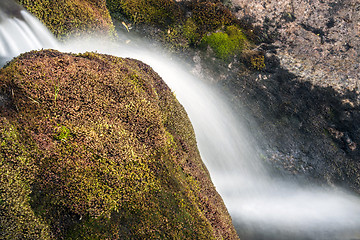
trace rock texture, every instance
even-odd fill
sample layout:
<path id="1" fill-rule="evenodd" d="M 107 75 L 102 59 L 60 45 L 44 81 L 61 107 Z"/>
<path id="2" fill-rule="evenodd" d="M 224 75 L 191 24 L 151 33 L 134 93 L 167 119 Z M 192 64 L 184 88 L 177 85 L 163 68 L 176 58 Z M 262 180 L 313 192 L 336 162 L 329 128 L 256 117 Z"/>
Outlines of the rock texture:
<path id="1" fill-rule="evenodd" d="M 215 189 L 197 150 L 194 133 L 187 115 L 170 90 L 150 67 L 138 61 L 91 53 L 76 55 L 65 54 L 55 51 L 48 50 L 27 53 L 15 59 L 0 71 L 0 239 L 238 239 L 224 204 Z"/>
<path id="2" fill-rule="evenodd" d="M 239 19 L 250 22 L 261 30 L 264 43 L 256 49 L 264 53 L 266 68 L 256 73 L 240 71 L 238 76 L 228 78 L 226 86 L 233 95 L 235 104 L 242 102 L 247 104 L 262 132 L 260 139 L 264 136 L 268 141 L 263 146 L 272 165 L 291 174 L 302 175 L 332 184 L 339 184 L 360 192 L 360 161 L 359 140 L 360 124 L 359 66 L 360 52 L 359 30 L 360 2 L 351 0 L 345 1 L 251 1 L 233 0 L 233 9 Z"/>
<path id="3" fill-rule="evenodd" d="M 360 127 L 360 106 L 354 103 L 359 95 L 353 92 L 348 92 L 341 94 L 329 87 L 323 88 L 301 80 L 297 76 L 278 66 L 273 65 L 270 71 L 265 71 L 257 73 L 239 75 L 233 78 L 228 78 L 222 83 L 228 92 L 235 107 L 241 112 L 251 112 L 251 121 L 255 121 L 255 126 L 248 127 L 260 130 L 253 132 L 262 147 L 268 163 L 286 175 L 301 176 L 316 182 L 340 185 L 360 193 L 359 135 Z M 269 58 L 265 64 L 271 65 Z"/>
<path id="4" fill-rule="evenodd" d="M 265 1 L 257 0 L 253 1 L 241 0 L 233 0 L 237 17 L 252 22 L 256 26 L 260 26 L 266 34 L 271 36 L 275 41 L 274 45 L 279 47 L 277 56 L 280 58 L 282 66 L 303 79 L 311 82 L 315 85 L 326 87 L 330 86 L 338 91 L 355 90 L 359 93 L 360 89 L 358 81 L 360 77 L 360 68 L 359 64 L 360 54 L 360 2 L 356 0 L 324 0 L 301 1 L 295 0 Z"/>

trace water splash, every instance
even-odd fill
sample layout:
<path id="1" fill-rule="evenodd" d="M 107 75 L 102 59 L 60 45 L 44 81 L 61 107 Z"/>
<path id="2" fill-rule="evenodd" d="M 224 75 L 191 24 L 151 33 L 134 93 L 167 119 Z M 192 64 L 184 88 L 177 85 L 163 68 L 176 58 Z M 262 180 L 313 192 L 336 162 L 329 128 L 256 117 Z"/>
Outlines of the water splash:
<path id="1" fill-rule="evenodd" d="M 171 56 L 161 54 L 162 50 L 147 44 L 138 39 L 127 39 L 118 43 L 107 43 L 92 39 L 80 39 L 70 42 L 63 46 L 59 46 L 53 38 L 41 24 L 24 10 L 19 10 L 16 15 L 7 13 L 0 3 L 0 58 L 8 60 L 22 52 L 37 49 L 51 47 L 61 51 L 74 52 L 95 51 L 125 57 L 129 57 L 141 60 L 153 67 L 166 82 L 174 92 L 187 111 L 195 130 L 199 149 L 202 157 L 210 172 L 217 189 L 222 196 L 239 231 L 239 235 L 243 240 L 272 239 L 336 239 L 341 240 L 360 239 L 360 202 L 359 198 L 343 191 L 316 187 L 306 187 L 294 182 L 288 182 L 270 175 L 265 168 L 258 157 L 255 142 L 246 128 L 244 123 L 236 117 L 218 92 L 190 73 L 192 68 Z M 125 44 L 130 41 L 135 44 Z"/>

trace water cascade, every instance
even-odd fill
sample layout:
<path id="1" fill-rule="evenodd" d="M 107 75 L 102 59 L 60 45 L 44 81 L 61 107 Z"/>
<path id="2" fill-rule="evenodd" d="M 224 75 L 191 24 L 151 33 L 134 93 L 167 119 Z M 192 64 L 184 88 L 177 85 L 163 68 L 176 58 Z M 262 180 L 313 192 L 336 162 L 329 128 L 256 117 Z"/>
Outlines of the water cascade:
<path id="1" fill-rule="evenodd" d="M 44 48 L 56 48 L 57 42 L 56 41 L 48 29 L 38 20 L 29 13 L 20 7 L 12 1 L 1 0 L 0 5 L 0 65 L 3 65 L 13 57 L 25 52 L 32 50 L 36 50 Z"/>
<path id="2" fill-rule="evenodd" d="M 0 58 L 9 59 L 24 51 L 49 47 L 68 52 L 75 52 L 94 51 L 124 57 L 129 57 L 141 60 L 150 65 L 166 82 L 174 92 L 187 111 L 195 130 L 199 149 L 202 157 L 209 170 L 214 183 L 225 202 L 242 239 L 246 240 L 269 239 L 336 239 L 341 240 L 360 239 L 360 198 L 341 190 L 312 186 L 304 186 L 299 183 L 286 181 L 278 177 L 270 175 L 259 159 L 255 142 L 243 123 L 234 114 L 218 92 L 196 77 L 191 72 L 191 67 L 172 56 L 161 54 L 161 50 L 138 39 L 125 39 L 115 43 L 104 43 L 100 40 L 90 39 L 76 39 L 58 47 L 55 40 L 40 26 L 38 21 L 22 10 L 18 15 L 10 15 L 0 10 Z M 15 41 L 20 34 L 24 37 L 23 41 Z"/>

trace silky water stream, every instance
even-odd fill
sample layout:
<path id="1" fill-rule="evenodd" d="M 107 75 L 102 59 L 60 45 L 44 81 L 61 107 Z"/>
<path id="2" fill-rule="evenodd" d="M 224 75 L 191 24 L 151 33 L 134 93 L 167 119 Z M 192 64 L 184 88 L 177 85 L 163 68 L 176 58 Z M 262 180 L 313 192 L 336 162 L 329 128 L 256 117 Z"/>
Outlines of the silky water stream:
<path id="1" fill-rule="evenodd" d="M 8 61 L 12 59 L 13 57 L 30 50 L 45 48 L 57 48 L 58 44 L 48 29 L 38 20 L 11 0 L 0 0 L 0 66 L 2 66 Z"/>
<path id="2" fill-rule="evenodd" d="M 191 67 L 172 56 L 161 54 L 162 50 L 138 39 L 123 39 L 116 43 L 112 43 L 88 38 L 76 39 L 65 44 L 58 44 L 45 27 L 36 19 L 10 1 L 1 0 L 0 7 L 0 64 L 4 65 L 7 61 L 23 52 L 35 49 L 52 48 L 67 52 L 76 52 L 94 51 L 124 57 L 129 57 L 141 60 L 151 66 L 164 80 L 175 93 L 178 99 L 185 108 L 194 127 L 201 156 L 208 168 L 215 186 L 223 198 L 235 225 L 242 240 L 278 239 L 276 240 L 311 239 L 327 240 L 332 239 L 341 240 L 360 239 L 360 198 L 356 196 L 339 189 L 303 185 L 294 181 L 285 180 L 277 176 L 272 176 L 262 163 L 256 148 L 256 143 L 242 121 L 236 116 L 218 91 L 214 89 L 191 73 Z"/>

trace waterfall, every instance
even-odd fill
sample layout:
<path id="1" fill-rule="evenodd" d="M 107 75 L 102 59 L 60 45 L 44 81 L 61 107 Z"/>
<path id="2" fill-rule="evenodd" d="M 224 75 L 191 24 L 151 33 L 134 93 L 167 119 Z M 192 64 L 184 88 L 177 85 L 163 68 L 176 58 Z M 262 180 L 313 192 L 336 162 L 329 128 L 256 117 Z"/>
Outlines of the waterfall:
<path id="1" fill-rule="evenodd" d="M 57 42 L 47 28 L 43 26 L 41 22 L 12 1 L 5 0 L 1 0 L 0 5 L 0 64 L 1 66 L 14 57 L 22 53 L 32 50 L 38 50 L 44 48 L 57 48 Z"/>
<path id="2" fill-rule="evenodd" d="M 103 40 L 89 39 L 75 39 L 63 45 L 58 44 L 43 26 L 33 17 L 24 10 L 19 10 L 16 16 L 3 10 L 4 5 L 0 4 L 0 56 L 3 62 L 25 51 L 49 47 L 68 52 L 78 52 L 91 51 L 138 59 L 150 65 L 165 81 L 175 93 L 178 99 L 184 106 L 194 127 L 200 153 L 209 170 L 214 183 L 225 202 L 242 239 L 247 240 L 268 239 L 336 239 L 341 240 L 360 239 L 360 199 L 356 196 L 339 189 L 326 188 L 318 186 L 303 186 L 299 183 L 282 179 L 269 174 L 258 155 L 256 148 L 256 143 L 242 121 L 233 112 L 219 92 L 191 73 L 191 66 L 172 56 L 162 54 L 162 50 L 131 36 L 129 33 L 124 33 L 123 39 L 116 43 L 108 43 L 104 44 Z"/>
<path id="3" fill-rule="evenodd" d="M 212 179 L 227 207 L 239 232 L 240 238 L 245 240 L 272 239 L 276 240 L 315 239 L 327 240 L 332 239 L 341 240 L 360 239 L 360 198 L 344 191 L 315 186 L 311 187 L 300 186 L 300 183 L 285 181 L 269 174 L 259 158 L 255 146 L 255 141 L 241 120 L 236 117 L 220 93 L 192 74 L 191 67 L 172 56 L 165 56 L 162 49 L 130 37 L 121 42 L 103 44 L 102 40 L 90 39 L 75 40 L 62 47 L 62 51 L 74 52 L 97 51 L 97 52 L 138 59 L 150 65 L 164 80 L 175 93 L 176 97 L 185 108 L 194 127 L 200 153 L 202 158 L 210 172 Z M 125 44 L 130 41 L 135 44 Z"/>

